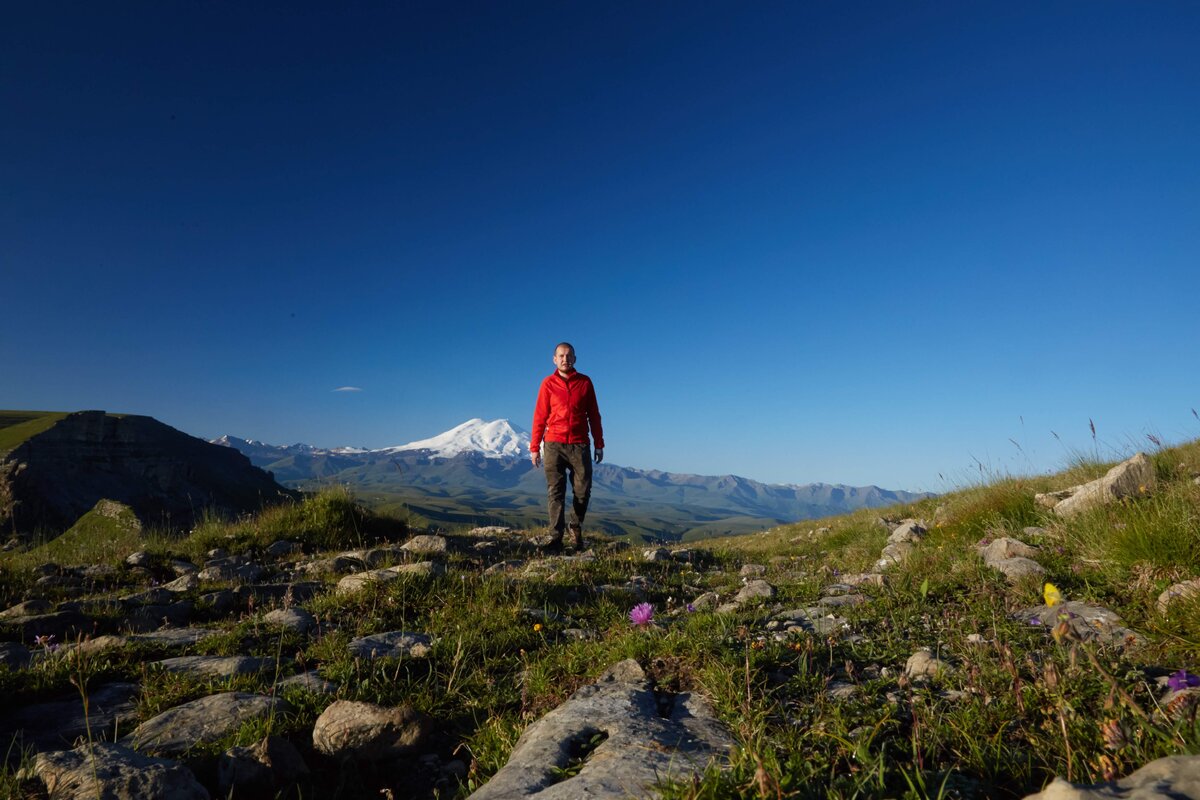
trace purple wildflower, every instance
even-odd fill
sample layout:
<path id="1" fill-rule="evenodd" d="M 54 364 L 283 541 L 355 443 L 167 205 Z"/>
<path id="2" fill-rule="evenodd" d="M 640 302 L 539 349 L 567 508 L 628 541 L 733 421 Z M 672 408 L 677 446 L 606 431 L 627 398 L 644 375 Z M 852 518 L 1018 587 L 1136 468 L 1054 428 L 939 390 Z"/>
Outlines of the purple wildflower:
<path id="1" fill-rule="evenodd" d="M 630 621 L 636 626 L 643 626 L 647 625 L 652 621 L 654 612 L 653 606 L 648 603 L 642 603 L 633 607 L 629 614 Z"/>
<path id="2" fill-rule="evenodd" d="M 1195 675 L 1181 669 L 1169 677 L 1167 683 L 1169 688 L 1173 691 L 1180 691 L 1189 688 L 1200 686 L 1200 676 Z"/>
<path id="3" fill-rule="evenodd" d="M 686 608 L 687 612 L 692 613 L 694 613 L 696 610 L 695 606 L 691 603 L 687 603 Z"/>
<path id="4" fill-rule="evenodd" d="M 1032 625 L 1041 625 L 1042 623 L 1041 619 L 1037 616 L 1030 617 L 1029 624 Z"/>
<path id="5" fill-rule="evenodd" d="M 55 637 L 55 634 L 38 635 L 34 637 L 34 643 L 47 651 L 52 653 L 57 651 L 60 645 L 54 641 Z"/>

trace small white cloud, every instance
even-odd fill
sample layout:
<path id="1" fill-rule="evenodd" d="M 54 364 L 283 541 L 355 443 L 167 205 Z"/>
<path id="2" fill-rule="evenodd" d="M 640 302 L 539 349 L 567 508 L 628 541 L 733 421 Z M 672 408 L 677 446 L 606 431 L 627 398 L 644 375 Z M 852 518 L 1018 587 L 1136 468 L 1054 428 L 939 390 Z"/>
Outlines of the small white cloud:
<path id="1" fill-rule="evenodd" d="M 332 391 L 337 392 L 359 392 L 363 391 L 360 387 L 350 386 L 343 386 L 337 388 Z"/>

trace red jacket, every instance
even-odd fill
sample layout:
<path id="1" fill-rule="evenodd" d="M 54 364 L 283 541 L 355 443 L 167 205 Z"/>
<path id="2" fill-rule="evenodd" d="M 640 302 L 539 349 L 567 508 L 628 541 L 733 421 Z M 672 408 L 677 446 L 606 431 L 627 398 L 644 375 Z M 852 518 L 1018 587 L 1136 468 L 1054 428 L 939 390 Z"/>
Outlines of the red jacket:
<path id="1" fill-rule="evenodd" d="M 589 426 L 597 448 L 604 449 L 604 444 L 600 415 L 594 388 L 589 378 L 574 370 L 564 379 L 557 371 L 546 377 L 541 384 L 534 412 L 531 439 L 531 451 L 537 453 L 543 440 L 571 444 L 588 444 Z"/>

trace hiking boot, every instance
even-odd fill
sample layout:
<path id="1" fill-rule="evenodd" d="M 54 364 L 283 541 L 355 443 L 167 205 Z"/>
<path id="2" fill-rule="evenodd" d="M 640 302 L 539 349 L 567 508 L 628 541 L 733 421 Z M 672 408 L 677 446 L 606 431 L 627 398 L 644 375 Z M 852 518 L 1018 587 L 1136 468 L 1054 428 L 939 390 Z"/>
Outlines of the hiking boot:
<path id="1" fill-rule="evenodd" d="M 563 550 L 563 540 L 561 532 L 555 532 L 539 538 L 534 543 L 537 550 L 542 553 L 546 554 L 561 553 Z"/>
<path id="2" fill-rule="evenodd" d="M 571 525 L 568 527 L 573 538 L 573 544 L 576 551 L 581 552 L 584 550 L 585 544 L 581 526 Z"/>

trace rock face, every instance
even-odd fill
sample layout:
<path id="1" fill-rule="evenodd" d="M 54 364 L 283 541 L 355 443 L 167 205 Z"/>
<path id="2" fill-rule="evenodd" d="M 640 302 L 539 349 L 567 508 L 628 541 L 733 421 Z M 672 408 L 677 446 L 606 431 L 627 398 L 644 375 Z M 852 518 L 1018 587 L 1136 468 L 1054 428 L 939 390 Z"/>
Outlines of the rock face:
<path id="1" fill-rule="evenodd" d="M 105 498 L 130 506 L 141 520 L 166 527 L 179 528 L 191 526 L 197 513 L 207 508 L 231 515 L 256 510 L 273 499 L 295 495 L 237 451 L 192 437 L 147 416 L 111 416 L 102 411 L 85 411 L 69 415 L 0 456 L 0 528 L 30 535 L 38 528 L 64 530 Z"/>
<path id="2" fill-rule="evenodd" d="M 124 746 L 108 743 L 100 743 L 93 746 L 84 745 L 74 750 L 38 754 L 33 769 L 46 785 L 50 800 L 74 800 L 78 798 L 103 798 L 109 800 L 208 800 L 210 796 L 187 768 L 173 761 L 142 755 Z"/>
<path id="3" fill-rule="evenodd" d="M 1155 469 L 1146 454 L 1140 452 L 1129 459 L 1115 466 L 1099 479 L 1061 491 L 1036 495 L 1036 501 L 1043 506 L 1052 508 L 1055 514 L 1062 517 L 1070 517 L 1122 498 L 1152 493 L 1155 487 Z"/>
<path id="4" fill-rule="evenodd" d="M 724 761 L 733 740 L 714 718 L 706 703 L 696 695 L 679 694 L 665 714 L 638 662 L 629 660 L 614 665 L 594 684 L 581 688 L 564 704 L 528 727 L 519 739 L 507 764 L 471 797 L 475 800 L 493 800 L 516 797 L 555 800 L 642 797 L 660 779 L 667 776 L 683 780 L 704 770 L 711 761 Z M 575 752 L 601 739 L 575 776 L 560 778 Z"/>
<path id="5" fill-rule="evenodd" d="M 1025 800 L 1100 800 L 1104 798 L 1121 798 L 1125 800 L 1145 800 L 1151 798 L 1191 798 L 1200 797 L 1200 756 L 1171 756 L 1153 761 L 1124 778 L 1116 781 L 1089 786 L 1077 785 L 1057 778 L 1040 793 L 1028 796 Z"/>

